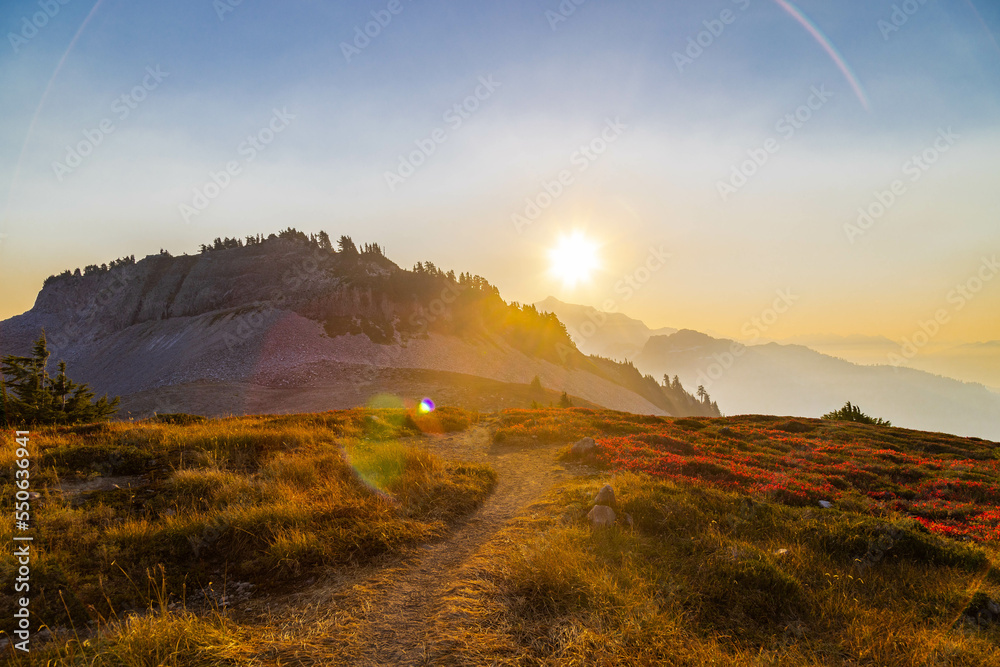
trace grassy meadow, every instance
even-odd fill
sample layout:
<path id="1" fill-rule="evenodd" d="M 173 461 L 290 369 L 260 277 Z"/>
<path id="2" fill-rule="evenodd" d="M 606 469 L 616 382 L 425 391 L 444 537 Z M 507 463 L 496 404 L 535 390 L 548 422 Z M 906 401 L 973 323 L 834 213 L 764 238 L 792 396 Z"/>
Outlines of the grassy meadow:
<path id="1" fill-rule="evenodd" d="M 150 421 L 40 430 L 33 434 L 36 551 L 32 564 L 32 612 L 57 632 L 56 640 L 31 652 L 32 665 L 221 665 L 338 664 L 344 661 L 335 632 L 305 659 L 284 661 L 277 647 L 298 641 L 284 629 L 295 609 L 265 614 L 240 612 L 247 598 L 260 603 L 359 565 L 375 567 L 426 543 L 447 539 L 488 498 L 499 480 L 489 465 L 444 459 L 433 452 L 435 441 L 485 429 L 491 457 L 565 444 L 551 460 L 574 474 L 548 489 L 452 573 L 436 614 L 427 617 L 423 664 L 464 665 L 1000 665 L 1000 620 L 988 607 L 1000 598 L 996 518 L 1000 512 L 1000 445 L 980 440 L 841 422 L 767 417 L 672 419 L 576 408 L 508 411 L 487 415 L 442 408 L 429 415 L 384 409 L 221 419 L 167 416 Z M 594 531 L 585 517 L 599 488 L 608 482 L 615 488 L 618 514 L 633 521 Z M 572 457 L 568 446 L 583 435 L 596 438 L 597 450 L 585 460 Z M 350 604 L 337 614 L 337 627 L 357 627 L 361 618 Z M 3 472 L 4 502 L 12 497 L 12 475 Z M 11 540 L 9 523 L 3 523 L 0 539 Z M 3 590 L 0 605 L 13 604 Z"/>

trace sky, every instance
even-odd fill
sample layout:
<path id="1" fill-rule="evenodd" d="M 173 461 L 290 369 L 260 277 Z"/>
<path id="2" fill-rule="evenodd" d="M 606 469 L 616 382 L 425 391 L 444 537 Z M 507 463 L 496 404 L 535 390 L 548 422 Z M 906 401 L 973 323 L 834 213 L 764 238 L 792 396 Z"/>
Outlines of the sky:
<path id="1" fill-rule="evenodd" d="M 935 343 L 1000 340 L 1000 187 L 1000 7 L 984 0 L 711 1 L 553 0 L 460 3 L 429 0 L 322 1 L 182 0 L 170 3 L 132 3 L 121 0 L 7 0 L 0 11 L 0 96 L 0 319 L 29 310 L 45 276 L 129 255 L 194 252 L 215 237 L 275 232 L 288 226 L 381 244 L 401 267 L 431 259 L 437 266 L 484 275 L 510 300 L 533 302 L 549 296 L 625 313 L 655 326 L 684 327 L 744 338 L 748 328 L 771 338 L 826 334 L 911 338 L 937 316 Z M 575 233 L 597 245 L 598 269 L 572 287 L 550 272 L 550 250 Z"/>

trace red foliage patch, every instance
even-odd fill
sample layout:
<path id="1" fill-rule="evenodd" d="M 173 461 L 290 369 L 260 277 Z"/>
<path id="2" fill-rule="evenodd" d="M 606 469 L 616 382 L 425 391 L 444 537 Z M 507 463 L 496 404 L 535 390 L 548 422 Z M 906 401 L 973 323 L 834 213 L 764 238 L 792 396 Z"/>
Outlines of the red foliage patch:
<path id="1" fill-rule="evenodd" d="M 595 437 L 598 447 L 596 461 L 612 469 L 642 472 L 661 478 L 718 487 L 749 494 L 758 494 L 791 505 L 816 505 L 820 499 L 835 502 L 848 495 L 867 499 L 873 508 L 891 509 L 915 518 L 933 532 L 953 537 L 1000 541 L 1000 463 L 994 455 L 997 444 L 978 440 L 880 427 L 841 424 L 808 419 L 795 420 L 796 428 L 790 429 L 788 419 L 757 416 L 699 420 L 700 429 L 691 428 L 689 421 L 655 418 L 582 410 L 514 411 L 503 413 L 504 430 L 519 437 L 571 441 L 586 435 Z"/>

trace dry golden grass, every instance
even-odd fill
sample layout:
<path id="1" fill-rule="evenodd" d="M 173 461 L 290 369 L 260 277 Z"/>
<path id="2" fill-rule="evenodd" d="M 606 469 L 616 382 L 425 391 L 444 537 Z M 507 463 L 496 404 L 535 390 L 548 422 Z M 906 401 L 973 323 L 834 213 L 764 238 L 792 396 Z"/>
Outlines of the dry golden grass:
<path id="1" fill-rule="evenodd" d="M 445 534 L 449 523 L 478 506 L 490 492 L 496 476 L 485 466 L 445 462 L 425 451 L 398 442 L 421 435 L 421 424 L 403 411 L 356 411 L 297 417 L 254 417 L 184 423 L 147 422 L 39 430 L 32 434 L 33 471 L 32 488 L 43 496 L 33 502 L 35 543 L 32 564 L 32 609 L 35 620 L 51 627 L 86 627 L 89 622 L 108 624 L 102 648 L 76 646 L 75 656 L 113 656 L 130 645 L 156 663 L 185 626 L 206 622 L 205 647 L 187 646 L 205 656 L 227 625 L 165 609 L 120 623 L 130 609 L 146 610 L 158 596 L 176 603 L 197 594 L 210 602 L 219 598 L 221 588 L 236 581 L 253 583 L 260 594 L 281 590 L 328 567 L 363 563 Z M 443 410 L 433 425 L 439 431 L 469 423 L 468 414 Z M 4 511 L 11 510 L 13 474 L 1 474 Z M 164 634 L 156 650 L 138 641 L 142 632 L 156 634 L 159 622 Z M 0 579 L 12 580 L 14 563 L 0 562 Z M 149 574 L 163 569 L 162 592 L 150 585 Z M 13 608 L 12 590 L 0 591 L 0 606 Z M 0 535 L 9 542 L 12 526 L 2 521 Z"/>
<path id="2" fill-rule="evenodd" d="M 106 490 L 80 505 L 52 492 L 39 513 L 45 544 L 33 566 L 41 581 L 67 592 L 63 616 L 108 618 L 98 635 L 65 636 L 31 657 L 36 665 L 368 665 L 398 610 L 386 606 L 416 575 L 412 545 L 445 535 L 449 522 L 470 512 L 492 488 L 493 476 L 483 466 L 450 463 L 399 441 L 423 432 L 452 432 L 476 419 L 459 413 L 423 426 L 399 413 L 353 411 L 326 415 L 107 426 L 83 433 L 65 430 L 38 433 L 43 480 L 84 481 L 99 475 L 148 475 L 145 488 Z M 855 665 L 890 666 L 1000 665 L 1000 626 L 974 627 L 962 617 L 976 593 L 1000 600 L 997 547 L 942 538 L 889 511 L 875 517 L 856 508 L 822 510 L 634 473 L 592 474 L 578 476 L 523 510 L 515 520 L 473 544 L 455 567 L 433 576 L 434 587 L 419 604 L 423 629 L 405 664 L 450 665 Z M 167 607 L 183 583 L 170 568 L 179 566 L 201 586 L 226 567 L 222 586 L 235 579 L 259 581 L 261 596 L 237 614 L 223 608 Z M 594 494 L 606 481 L 614 484 L 620 509 L 634 517 L 634 527 L 592 531 L 585 518 Z M 543 448 L 530 435 L 486 440 L 493 456 L 532 456 Z M 582 430 L 582 411 L 566 411 L 568 432 L 546 438 L 567 443 Z M 518 464 L 501 470 L 516 483 L 530 474 Z M 613 413 L 613 428 L 628 432 L 628 417 Z M 542 426 L 557 430 L 559 413 L 553 410 Z M 125 600 L 144 612 L 133 616 L 118 607 Z M 550 470 L 532 458 L 536 478 Z M 10 526 L 0 523 L 0 540 L 10 540 Z M 108 594 L 117 613 L 98 606 Z M 457 545 L 451 540 L 435 544 L 445 551 Z M 547 451 L 553 466 L 557 445 Z"/>
<path id="3" fill-rule="evenodd" d="M 828 551 L 823 545 L 836 538 L 846 517 L 809 509 L 760 506 L 751 517 L 741 508 L 741 497 L 721 492 L 687 487 L 624 473 L 613 480 L 622 509 L 634 517 L 636 528 L 592 531 L 583 517 L 588 502 L 606 480 L 576 481 L 562 488 L 538 519 L 521 521 L 490 545 L 469 577 L 473 594 L 457 599 L 442 616 L 440 652 L 434 664 L 605 665 L 992 665 L 1000 664 L 1000 628 L 978 629 L 959 620 L 976 590 L 1000 599 L 1000 579 L 990 567 L 997 557 L 995 550 L 981 551 L 982 565 L 966 554 L 967 547 L 921 533 L 940 553 L 896 555 L 891 547 L 861 575 L 852 558 Z"/>

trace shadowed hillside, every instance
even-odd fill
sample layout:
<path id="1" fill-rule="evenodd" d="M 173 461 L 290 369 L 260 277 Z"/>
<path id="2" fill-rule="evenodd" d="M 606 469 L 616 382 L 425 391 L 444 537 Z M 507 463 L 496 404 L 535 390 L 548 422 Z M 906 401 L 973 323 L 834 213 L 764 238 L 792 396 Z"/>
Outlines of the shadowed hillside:
<path id="1" fill-rule="evenodd" d="M 714 407 L 672 387 L 663 387 L 628 365 L 581 355 L 556 316 L 540 313 L 532 306 L 504 302 L 497 289 L 481 276 L 442 270 L 429 261 L 405 271 L 385 257 L 379 245 L 357 246 L 345 236 L 334 247 L 325 233 L 310 237 L 291 228 L 266 238 L 218 239 L 196 256 L 151 255 L 137 262 L 132 258 L 49 277 L 30 311 L 0 323 L 0 352 L 21 354 L 45 328 L 53 360 L 66 359 L 77 375 L 101 393 L 121 394 L 124 413 L 181 412 L 208 414 L 332 409 L 363 405 L 380 393 L 402 401 L 443 394 L 455 396 L 455 403 L 477 409 L 546 405 L 558 401 L 564 391 L 577 405 L 595 405 L 641 413 L 715 415 Z M 492 381 L 490 401 L 468 393 L 470 377 Z M 306 403 L 289 405 L 291 395 Z M 524 391 L 536 379 L 533 392 Z"/>

